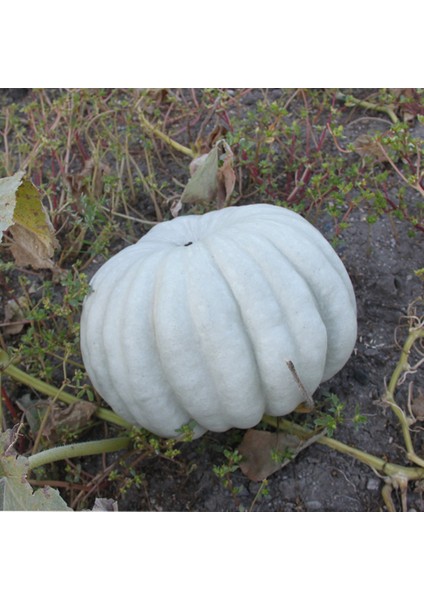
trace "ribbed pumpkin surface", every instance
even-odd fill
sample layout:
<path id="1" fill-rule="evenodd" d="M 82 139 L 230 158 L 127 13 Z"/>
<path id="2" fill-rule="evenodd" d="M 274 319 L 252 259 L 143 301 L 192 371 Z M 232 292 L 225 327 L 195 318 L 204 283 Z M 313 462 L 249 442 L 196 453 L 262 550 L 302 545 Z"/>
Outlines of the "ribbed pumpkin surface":
<path id="1" fill-rule="evenodd" d="M 312 393 L 322 381 L 327 380 L 343 367 L 352 352 L 356 337 L 356 306 L 353 288 L 342 262 L 325 238 L 304 219 L 291 211 L 270 204 L 227 208 L 200 216 L 185 216 L 157 225 L 136 244 L 123 250 L 103 265 L 91 281 L 92 291 L 85 300 L 81 322 L 81 346 L 84 363 L 94 386 L 107 403 L 122 417 L 163 437 L 175 437 L 179 428 L 190 421 L 195 421 L 195 437 L 207 430 L 223 431 L 232 427 L 247 428 L 256 425 L 264 414 L 282 416 L 296 408 L 304 399 L 285 362 L 292 361 L 304 385 Z"/>

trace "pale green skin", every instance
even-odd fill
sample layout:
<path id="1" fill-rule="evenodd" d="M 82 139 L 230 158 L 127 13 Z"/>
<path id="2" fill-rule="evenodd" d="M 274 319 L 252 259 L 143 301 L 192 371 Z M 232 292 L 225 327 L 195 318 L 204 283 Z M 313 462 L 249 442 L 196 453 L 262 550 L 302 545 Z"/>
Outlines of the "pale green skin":
<path id="1" fill-rule="evenodd" d="M 92 291 L 85 300 L 81 321 L 81 346 L 84 363 L 94 386 L 107 403 L 122 417 L 162 437 L 176 437 L 182 425 L 195 420 L 194 436 L 198 437 L 207 430 L 224 431 L 233 427 L 250 428 L 258 424 L 264 414 L 280 417 L 291 412 L 305 399 L 286 363 L 291 360 L 305 388 L 312 394 L 321 382 L 330 378 L 344 366 L 353 351 L 357 329 L 355 296 L 349 277 L 340 259 L 325 238 L 307 221 L 292 211 L 270 204 L 227 208 L 198 216 L 184 216 L 157 225 L 136 244 L 124 249 L 102 266 L 91 281 Z"/>

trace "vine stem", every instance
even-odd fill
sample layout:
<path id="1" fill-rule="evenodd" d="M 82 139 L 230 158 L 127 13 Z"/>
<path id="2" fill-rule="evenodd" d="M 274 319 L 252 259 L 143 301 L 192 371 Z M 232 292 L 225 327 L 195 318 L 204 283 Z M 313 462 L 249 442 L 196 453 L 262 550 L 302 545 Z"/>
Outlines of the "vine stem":
<path id="1" fill-rule="evenodd" d="M 417 456 L 414 450 L 408 422 L 407 418 L 404 412 L 398 405 L 395 400 L 395 391 L 402 373 L 408 372 L 411 368 L 408 362 L 410 353 L 416 341 L 420 338 L 424 338 L 424 330 L 422 326 L 411 329 L 402 348 L 399 360 L 391 376 L 385 395 L 384 402 L 389 405 L 399 421 L 404 439 L 408 459 L 421 467 L 424 467 L 424 460 Z"/>
<path id="2" fill-rule="evenodd" d="M 154 125 L 149 122 L 140 110 L 139 113 L 139 118 L 142 125 L 152 133 L 173 148 L 192 158 L 196 157 L 195 156 L 194 152 L 189 148 L 180 144 L 155 127 Z"/>
<path id="3" fill-rule="evenodd" d="M 344 454 L 349 455 L 384 475 L 391 477 L 396 477 L 403 476 L 410 480 L 418 480 L 424 478 L 424 468 L 420 467 L 407 467 L 393 463 L 387 462 L 380 458 L 343 443 L 327 436 L 322 436 L 316 440 L 316 443 L 324 445 Z M 276 428 L 290 433 L 302 439 L 308 439 L 316 435 L 316 432 L 307 429 L 290 421 L 283 419 L 264 415 L 262 421 Z"/>
<path id="4" fill-rule="evenodd" d="M 416 175 L 417 180 L 416 185 L 408 179 L 396 165 L 385 149 L 381 142 L 376 142 L 379 149 L 383 154 L 385 158 L 393 169 L 397 174 L 406 184 L 419 193 L 424 197 L 424 189 L 420 183 L 420 174 L 418 169 L 417 173 L 417 177 Z M 417 162 L 420 163 L 420 155 L 418 152 L 418 157 Z"/>
<path id="5" fill-rule="evenodd" d="M 73 404 L 81 400 L 63 390 L 42 381 L 33 376 L 26 373 L 14 365 L 12 363 L 7 353 L 0 349 L 0 369 L 6 374 L 23 384 L 48 396 L 51 396 L 68 404 Z M 108 422 L 122 427 L 126 429 L 132 429 L 134 426 L 110 410 L 102 408 L 98 408 L 94 413 L 96 417 Z"/>
<path id="6" fill-rule="evenodd" d="M 392 106 L 386 105 L 381 105 L 358 99 L 352 96 L 347 96 L 341 92 L 337 92 L 336 96 L 337 100 L 344 102 L 348 106 L 358 106 L 365 109 L 384 113 L 388 115 L 392 122 L 395 124 L 399 122 L 399 120 L 394 111 Z"/>
<path id="7" fill-rule="evenodd" d="M 131 443 L 131 439 L 127 436 L 95 441 L 83 442 L 50 448 L 28 457 L 29 467 L 30 470 L 43 465 L 61 460 L 77 457 L 99 454 L 127 449 Z"/>

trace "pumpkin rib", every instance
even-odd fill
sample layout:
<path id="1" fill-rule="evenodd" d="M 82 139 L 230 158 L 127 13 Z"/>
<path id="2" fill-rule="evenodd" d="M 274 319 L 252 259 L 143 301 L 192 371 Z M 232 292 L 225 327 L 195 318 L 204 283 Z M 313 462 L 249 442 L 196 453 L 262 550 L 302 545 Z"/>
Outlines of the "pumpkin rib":
<path id="1" fill-rule="evenodd" d="M 190 292 L 190 304 L 193 318 L 197 330 L 203 330 L 202 340 L 203 352 L 216 388 L 220 390 L 226 379 L 236 380 L 240 377 L 230 373 L 225 377 L 225 373 L 230 367 L 233 371 L 245 373 L 243 377 L 232 386 L 243 396 L 244 407 L 247 417 L 240 416 L 238 395 L 233 391 L 229 398 L 228 393 L 220 392 L 215 400 L 219 402 L 219 408 L 215 407 L 215 411 L 219 414 L 225 415 L 227 426 L 235 420 L 240 422 L 244 420 L 251 426 L 258 421 L 258 413 L 262 411 L 264 404 L 264 396 L 261 382 L 258 378 L 259 372 L 253 352 L 253 345 L 248 332 L 245 328 L 238 301 L 204 240 L 200 247 L 203 254 L 203 265 L 207 260 L 209 277 L 208 286 L 213 278 L 217 283 L 216 291 L 211 294 L 210 287 L 207 294 L 215 299 L 214 307 L 208 310 L 208 300 L 204 298 L 205 288 L 198 285 L 197 278 L 198 269 L 190 265 L 189 272 L 192 277 L 188 281 Z M 217 334 L 217 321 L 222 320 L 229 322 L 229 326 L 224 323 L 222 329 L 221 348 L 213 348 L 220 344 L 214 343 Z M 210 367 L 210 355 L 225 354 L 232 365 L 224 364 L 218 359 L 214 358 L 215 369 Z M 228 336 L 229 327 L 235 329 L 234 336 Z M 217 309 L 217 302 L 221 302 L 225 299 L 224 305 Z M 199 310 L 203 307 L 203 316 Z M 212 330 L 208 332 L 208 322 L 210 330 L 212 324 Z M 233 337 L 238 345 L 234 345 Z"/>
<path id="2" fill-rule="evenodd" d="M 129 397 L 137 414 L 137 422 L 145 422 L 145 427 L 154 431 L 163 426 L 163 411 L 167 410 L 167 426 L 172 427 L 171 431 L 175 434 L 182 422 L 189 421 L 190 417 L 184 409 L 176 401 L 174 392 L 166 379 L 165 371 L 156 342 L 154 309 L 158 275 L 171 252 L 167 249 L 156 254 L 151 254 L 148 260 L 140 261 L 127 294 L 128 301 L 122 304 L 128 312 L 123 317 L 125 335 L 124 340 L 136 340 L 138 344 L 123 348 L 122 360 L 128 364 L 130 386 L 129 391 Z M 172 410 L 166 408 L 171 404 Z M 140 319 L 140 314 L 145 317 Z"/>
<path id="3" fill-rule="evenodd" d="M 105 395 L 105 390 L 112 389 L 114 391 L 115 387 L 112 375 L 113 371 L 109 369 L 110 362 L 110 358 L 109 354 L 106 350 L 102 333 L 104 329 L 104 320 L 105 316 L 103 312 L 95 309 L 104 294 L 101 289 L 97 290 L 92 281 L 93 287 L 93 292 L 87 300 L 84 309 L 85 322 L 87 323 L 86 332 L 86 336 L 87 340 L 93 340 L 92 344 L 88 341 L 84 343 L 84 339 L 82 337 L 83 359 L 94 386 L 103 398 L 107 400 L 109 395 Z M 93 363 L 98 365 L 100 362 L 105 372 L 102 378 L 97 377 L 97 368 L 89 368 Z M 131 415 L 125 408 L 120 414 L 132 423 L 134 421 Z M 83 325 L 80 330 L 85 331 Z"/>
<path id="4" fill-rule="evenodd" d="M 129 389 L 130 384 L 128 376 L 129 367 L 121 357 L 126 356 L 125 349 L 125 336 L 121 328 L 123 313 L 127 312 L 127 307 L 125 303 L 118 301 L 121 296 L 128 297 L 127 289 L 132 285 L 133 279 L 131 275 L 133 271 L 137 271 L 137 264 L 131 263 L 124 263 L 124 271 L 118 270 L 118 264 L 111 265 L 111 275 L 115 280 L 107 301 L 103 314 L 103 324 L 101 332 L 102 345 L 105 350 L 105 358 L 107 366 L 107 370 L 114 374 L 114 380 L 120 383 L 116 386 L 113 380 L 107 386 L 103 393 L 103 397 L 116 409 L 128 412 L 131 416 L 130 421 L 136 423 L 138 419 L 137 410 L 134 414 L 133 404 L 130 400 L 131 396 Z M 106 349 L 115 343 L 118 347 L 112 361 Z M 121 283 L 126 283 L 125 287 Z"/>
<path id="5" fill-rule="evenodd" d="M 212 383 L 208 378 L 208 374 L 198 357 L 190 352 L 190 348 L 182 347 L 185 340 L 189 339 L 193 340 L 193 331 L 188 336 L 184 326 L 182 331 L 178 330 L 182 326 L 181 312 L 184 308 L 184 302 L 177 305 L 172 302 L 177 295 L 174 289 L 170 289 L 169 284 L 177 285 L 182 287 L 182 279 L 178 277 L 165 277 L 166 274 L 179 272 L 176 263 L 183 253 L 174 251 L 166 255 L 166 260 L 156 278 L 154 295 L 152 300 L 154 329 L 153 335 L 159 359 L 161 363 L 165 379 L 169 384 L 173 394 L 174 400 L 185 412 L 187 416 L 183 422 L 194 420 L 201 426 L 201 421 L 188 404 L 197 400 L 192 398 L 187 387 L 191 381 L 190 377 L 205 377 L 205 391 Z M 173 375 L 177 372 L 182 374 L 182 380 L 176 381 Z M 195 366 L 188 372 L 187 363 L 192 362 L 194 357 Z M 200 369 L 202 376 L 198 375 Z"/>
<path id="6" fill-rule="evenodd" d="M 227 232 L 214 237 L 214 241 L 219 252 L 227 244 L 233 247 L 233 252 L 237 249 L 240 255 L 236 257 L 236 265 L 242 263 L 240 256 L 244 254 L 249 266 L 249 274 L 247 280 L 240 283 L 227 272 L 229 268 L 225 263 L 225 256 L 221 255 L 222 271 L 233 291 L 243 316 L 243 321 L 252 341 L 266 402 L 265 410 L 269 415 L 277 412 L 281 415 L 285 414 L 282 406 L 287 406 L 290 413 L 304 398 L 286 366 L 287 359 L 296 364 L 302 363 L 299 351 L 299 331 L 294 328 L 291 316 L 275 292 L 274 286 L 264 273 L 265 266 L 257 260 L 258 240 L 251 240 L 250 252 L 238 247 Z M 308 382 L 310 386 L 317 386 L 320 380 L 320 374 L 316 375 L 316 363 L 308 373 Z M 316 326 L 321 325 L 322 333 L 326 336 L 324 327 L 316 310 L 315 313 Z M 292 270 L 289 262 L 285 261 L 288 273 Z M 255 300 L 255 287 L 261 292 Z M 317 361 L 319 361 L 319 352 L 315 352 Z M 326 347 L 326 339 L 321 345 Z M 250 289 L 254 282 L 254 290 Z"/>

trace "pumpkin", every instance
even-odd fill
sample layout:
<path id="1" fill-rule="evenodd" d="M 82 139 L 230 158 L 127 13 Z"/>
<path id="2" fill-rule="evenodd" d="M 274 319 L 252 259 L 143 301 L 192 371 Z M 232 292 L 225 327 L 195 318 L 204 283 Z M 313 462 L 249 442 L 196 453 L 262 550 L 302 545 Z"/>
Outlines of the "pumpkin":
<path id="1" fill-rule="evenodd" d="M 289 413 L 304 401 L 301 388 L 286 363 L 291 362 L 304 387 L 312 394 L 320 383 L 330 378 L 343 367 L 352 352 L 356 337 L 356 302 L 351 282 L 339 257 L 320 232 L 302 217 L 290 210 L 272 205 L 257 204 L 241 207 L 230 207 L 200 215 L 181 216 L 155 226 L 135 244 L 124 249 L 102 265 L 91 281 L 91 291 L 84 301 L 81 322 L 81 351 L 87 372 L 98 394 L 123 418 L 162 437 L 178 437 L 184 424 L 193 426 L 193 436 L 198 437 L 208 430 L 219 432 L 234 428 L 249 428 L 258 424 L 264 414 L 281 416 Z"/>

